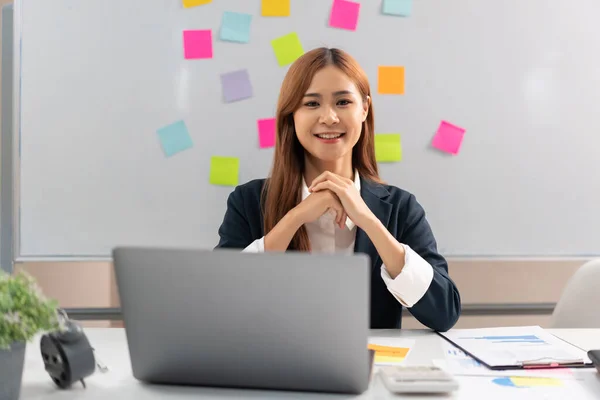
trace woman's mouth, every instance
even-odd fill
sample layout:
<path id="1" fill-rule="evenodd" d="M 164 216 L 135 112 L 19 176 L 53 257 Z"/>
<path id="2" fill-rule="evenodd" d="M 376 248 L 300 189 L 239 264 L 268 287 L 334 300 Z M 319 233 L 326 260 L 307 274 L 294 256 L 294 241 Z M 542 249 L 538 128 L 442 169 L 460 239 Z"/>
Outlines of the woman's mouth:
<path id="1" fill-rule="evenodd" d="M 334 143 L 338 141 L 339 139 L 345 135 L 345 133 L 335 132 L 330 132 L 326 133 L 314 134 L 315 137 L 321 141 L 327 143 Z"/>

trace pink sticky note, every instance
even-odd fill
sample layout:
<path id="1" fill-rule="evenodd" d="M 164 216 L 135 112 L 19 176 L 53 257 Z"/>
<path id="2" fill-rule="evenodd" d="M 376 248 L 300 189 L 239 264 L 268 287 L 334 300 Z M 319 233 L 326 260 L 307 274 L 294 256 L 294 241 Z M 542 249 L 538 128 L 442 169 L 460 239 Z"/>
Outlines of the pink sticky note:
<path id="1" fill-rule="evenodd" d="M 433 139 L 432 143 L 433 147 L 452 154 L 458 154 L 464 137 L 465 129 L 461 128 L 446 121 L 442 121 Z"/>
<path id="2" fill-rule="evenodd" d="M 345 0 L 334 0 L 331 11 L 329 25 L 333 27 L 349 30 L 356 30 L 360 9 L 360 3 L 353 2 Z"/>
<path id="3" fill-rule="evenodd" d="M 183 30 L 184 49 L 185 59 L 200 59 L 213 58 L 212 34 L 211 30 Z"/>
<path id="4" fill-rule="evenodd" d="M 258 120 L 258 126 L 259 140 L 260 148 L 266 148 L 275 146 L 275 137 L 276 123 L 275 118 L 269 118 L 267 119 L 262 119 Z"/>

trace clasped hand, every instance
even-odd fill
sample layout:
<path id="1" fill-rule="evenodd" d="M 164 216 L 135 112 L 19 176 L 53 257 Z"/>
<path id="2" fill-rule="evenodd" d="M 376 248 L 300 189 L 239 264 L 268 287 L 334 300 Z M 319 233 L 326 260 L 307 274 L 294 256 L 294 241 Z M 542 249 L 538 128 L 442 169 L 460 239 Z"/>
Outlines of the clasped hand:
<path id="1" fill-rule="evenodd" d="M 376 218 L 364 202 L 359 192 L 356 188 L 352 180 L 342 177 L 332 172 L 326 171 L 313 180 L 308 189 L 311 194 L 295 208 L 301 216 L 302 223 L 313 222 L 325 213 L 331 210 L 336 214 L 336 224 L 343 229 L 347 217 L 354 222 L 357 226 L 363 228 L 371 219 Z"/>

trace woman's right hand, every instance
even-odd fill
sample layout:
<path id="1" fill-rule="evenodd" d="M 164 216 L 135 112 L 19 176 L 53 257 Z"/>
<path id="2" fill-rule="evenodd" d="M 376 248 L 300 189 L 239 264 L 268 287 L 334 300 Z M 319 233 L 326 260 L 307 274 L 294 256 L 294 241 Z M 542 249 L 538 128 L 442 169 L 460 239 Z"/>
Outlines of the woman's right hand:
<path id="1" fill-rule="evenodd" d="M 346 221 L 347 215 L 337 195 L 332 190 L 324 190 L 322 191 L 312 193 L 296 206 L 293 210 L 301 223 L 301 225 L 312 222 L 316 220 L 331 209 L 336 215 L 335 222 L 342 230 Z"/>

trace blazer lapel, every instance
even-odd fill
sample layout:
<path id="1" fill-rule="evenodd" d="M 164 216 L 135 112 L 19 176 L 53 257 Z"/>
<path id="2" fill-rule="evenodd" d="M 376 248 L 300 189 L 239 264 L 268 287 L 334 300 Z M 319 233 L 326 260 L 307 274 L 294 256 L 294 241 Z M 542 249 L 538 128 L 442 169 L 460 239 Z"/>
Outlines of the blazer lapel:
<path id="1" fill-rule="evenodd" d="M 384 200 L 389 196 L 388 190 L 383 186 L 374 182 L 366 180 L 361 177 L 361 196 L 368 207 L 381 222 L 384 226 L 388 227 L 392 209 L 392 204 Z M 361 229 L 357 227 L 356 238 L 354 252 L 359 253 L 365 253 L 369 255 L 371 259 L 373 268 L 379 260 L 379 255 L 374 245 L 365 232 Z"/>

